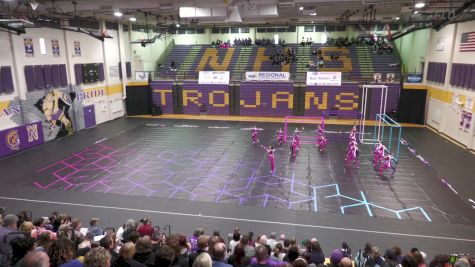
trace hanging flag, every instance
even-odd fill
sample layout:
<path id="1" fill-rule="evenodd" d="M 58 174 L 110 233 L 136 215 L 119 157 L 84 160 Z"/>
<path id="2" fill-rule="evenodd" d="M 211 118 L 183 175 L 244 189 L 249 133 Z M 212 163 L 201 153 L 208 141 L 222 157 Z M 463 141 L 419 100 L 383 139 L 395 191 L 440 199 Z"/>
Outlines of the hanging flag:
<path id="1" fill-rule="evenodd" d="M 460 52 L 471 52 L 475 51 L 475 32 L 465 32 L 467 33 L 462 33 L 460 46 L 459 49 Z"/>

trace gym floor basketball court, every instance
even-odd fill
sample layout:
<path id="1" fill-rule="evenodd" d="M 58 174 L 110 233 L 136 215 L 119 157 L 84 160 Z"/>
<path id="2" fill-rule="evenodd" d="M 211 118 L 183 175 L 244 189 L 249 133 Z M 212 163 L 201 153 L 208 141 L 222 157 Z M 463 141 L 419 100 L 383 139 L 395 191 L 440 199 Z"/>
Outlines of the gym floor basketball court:
<path id="1" fill-rule="evenodd" d="M 73 210 L 89 207 L 83 214 L 101 217 L 103 226 L 118 226 L 134 212 L 138 212 L 174 226 L 173 231 L 192 232 L 193 227 L 203 226 L 209 231 L 216 229 L 231 231 L 234 226 L 250 224 L 250 228 L 266 232 L 282 230 L 290 235 L 302 235 L 309 233 L 323 240 L 323 246 L 328 249 L 344 240 L 371 240 L 383 247 L 378 241 L 378 235 L 393 235 L 384 241 L 390 246 L 392 241 L 399 244 L 419 244 L 432 253 L 449 247 L 475 253 L 475 215 L 468 199 L 473 196 L 474 181 L 469 169 L 475 162 L 475 156 L 425 128 L 403 128 L 402 138 L 406 141 L 401 146 L 398 166 L 394 180 L 387 174 L 380 178 L 370 162 L 371 145 L 360 144 L 360 168 L 346 166 L 343 161 L 347 143 L 330 140 L 326 151 L 321 153 L 312 145 L 303 145 L 295 160 L 291 158 L 288 143 L 276 148 L 276 173 L 270 174 L 266 151 L 251 142 L 249 128 L 255 125 L 263 130 L 259 132 L 260 143 L 264 145 L 274 144 L 275 131 L 283 127 L 283 123 L 264 123 L 159 119 L 122 118 L 1 160 L 2 184 L 0 200 L 11 209 L 29 207 L 36 217 L 55 210 Z M 351 126 L 337 125 L 325 125 L 325 131 L 346 137 Z M 303 135 L 312 135 L 316 125 L 292 125 L 291 129 L 304 126 Z M 341 239 L 335 239 L 335 230 L 340 230 Z M 454 176 L 447 172 L 455 168 Z M 169 215 L 156 215 L 164 212 Z"/>

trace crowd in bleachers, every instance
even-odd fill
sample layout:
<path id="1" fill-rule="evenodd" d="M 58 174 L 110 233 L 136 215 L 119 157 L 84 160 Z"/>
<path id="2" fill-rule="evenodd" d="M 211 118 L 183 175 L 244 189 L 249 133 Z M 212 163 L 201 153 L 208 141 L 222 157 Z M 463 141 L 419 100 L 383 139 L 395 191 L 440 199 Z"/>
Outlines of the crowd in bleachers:
<path id="1" fill-rule="evenodd" d="M 246 38 L 240 39 L 242 38 L 238 38 L 234 40 L 234 46 L 244 46 L 249 47 L 247 46 L 252 46 L 252 42 L 251 38 Z"/>
<path id="2" fill-rule="evenodd" d="M 31 213 L 23 212 L 16 214 L 0 215 L 0 266 L 37 267 L 110 267 L 121 267 L 125 266 L 136 267 L 240 267 L 338 267 L 358 267 L 427 267 L 427 255 L 415 247 L 404 254 L 397 245 L 382 252 L 378 247 L 367 244 L 361 249 L 353 251 L 347 243 L 343 242 L 340 248 L 335 248 L 329 257 L 325 256 L 317 238 L 310 237 L 298 243 L 294 238 L 289 238 L 282 234 L 270 233 L 269 238 L 264 234 L 254 236 L 254 232 L 242 233 L 238 227 L 230 235 L 222 236 L 217 230 L 208 236 L 203 229 L 197 228 L 190 237 L 183 234 L 165 234 L 148 219 L 144 218 L 138 220 L 128 219 L 119 229 L 99 227 L 99 219 L 93 218 L 89 223 L 89 227 L 83 227 L 81 220 L 68 215 L 54 212 L 48 217 L 40 217 L 32 222 Z M 436 255 L 429 263 L 428 267 L 450 267 L 451 256 L 447 255 Z M 459 256 L 452 262 L 454 267 L 470 267 L 473 262 L 467 257 Z"/>
<path id="3" fill-rule="evenodd" d="M 375 54 L 388 54 L 392 53 L 394 49 L 393 45 L 389 42 L 387 38 L 376 38 L 373 36 L 369 36 L 365 37 L 356 37 L 358 38 L 352 37 L 350 40 L 348 37 L 328 38 L 326 44 L 326 45 L 339 47 L 339 48 L 343 47 L 356 46 L 368 46 L 372 47 Z"/>
<path id="4" fill-rule="evenodd" d="M 219 39 L 215 40 L 217 41 L 212 41 L 211 46 L 211 47 L 216 48 L 230 48 L 231 46 L 231 41 L 229 39 L 225 42 Z"/>
<path id="5" fill-rule="evenodd" d="M 289 49 L 276 49 L 272 55 L 271 54 L 270 58 L 272 61 L 272 65 L 276 65 L 281 66 L 286 65 L 297 62 L 297 56 L 295 50 L 291 48 L 287 48 Z"/>

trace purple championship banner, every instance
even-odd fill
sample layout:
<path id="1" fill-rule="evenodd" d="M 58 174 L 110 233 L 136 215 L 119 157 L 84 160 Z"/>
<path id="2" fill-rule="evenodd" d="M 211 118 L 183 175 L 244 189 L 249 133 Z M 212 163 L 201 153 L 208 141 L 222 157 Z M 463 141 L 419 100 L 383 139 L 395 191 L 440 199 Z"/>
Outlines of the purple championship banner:
<path id="1" fill-rule="evenodd" d="M 37 123 L 32 123 L 13 128 L 8 129 L 0 131 L 0 158 L 41 144 L 44 142 L 44 137 L 43 130 L 41 122 L 35 122 Z"/>
<path id="2" fill-rule="evenodd" d="M 211 85 L 199 84 L 196 82 L 191 83 L 184 83 L 182 87 L 183 113 L 186 114 L 200 114 L 200 106 L 203 111 L 206 110 L 207 114 L 214 115 L 229 115 L 229 85 Z"/>
<path id="3" fill-rule="evenodd" d="M 288 82 L 242 82 L 240 88 L 240 115 L 249 116 L 285 116 L 293 114 L 294 102 L 294 88 L 292 83 Z"/>
<path id="4" fill-rule="evenodd" d="M 173 104 L 172 89 L 173 81 L 151 81 L 150 85 L 152 92 L 152 101 L 153 105 L 162 107 L 161 108 L 163 113 L 166 114 L 172 114 L 173 112 Z"/>
<path id="5" fill-rule="evenodd" d="M 385 113 L 393 111 L 397 111 L 400 97 L 400 93 L 401 89 L 400 85 L 396 84 L 382 84 L 388 86 L 387 100 L 386 109 Z M 376 114 L 379 113 L 381 101 L 381 90 L 379 89 L 373 90 L 375 89 L 371 89 L 372 93 L 371 97 L 370 110 L 370 117 L 371 121 L 376 119 Z"/>
<path id="6" fill-rule="evenodd" d="M 332 114 L 333 111 L 338 114 L 338 118 L 355 118 L 356 114 L 360 110 L 359 103 L 359 88 L 357 83 L 347 83 L 340 86 L 307 86 L 304 95 L 304 102 L 305 116 L 324 116 L 323 111 L 327 114 Z"/>

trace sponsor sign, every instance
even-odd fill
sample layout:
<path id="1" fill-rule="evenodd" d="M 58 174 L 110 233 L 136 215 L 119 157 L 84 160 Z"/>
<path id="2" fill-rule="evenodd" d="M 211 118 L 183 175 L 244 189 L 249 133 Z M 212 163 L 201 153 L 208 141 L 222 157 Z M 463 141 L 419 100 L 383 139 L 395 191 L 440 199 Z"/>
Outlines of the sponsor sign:
<path id="1" fill-rule="evenodd" d="M 246 72 L 246 80 L 249 81 L 289 81 L 290 77 L 290 73 L 288 72 Z"/>
<path id="2" fill-rule="evenodd" d="M 307 72 L 307 85 L 329 86 L 341 86 L 341 72 Z"/>
<path id="3" fill-rule="evenodd" d="M 199 78 L 198 83 L 201 84 L 221 84 L 228 85 L 230 80 L 230 75 L 229 71 L 200 71 L 199 74 Z"/>

